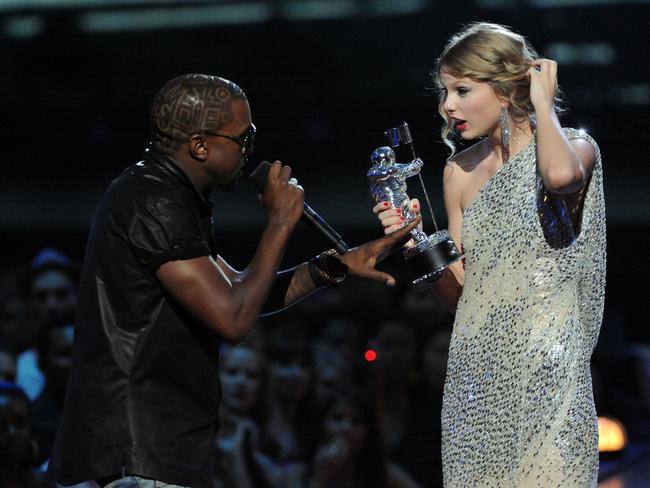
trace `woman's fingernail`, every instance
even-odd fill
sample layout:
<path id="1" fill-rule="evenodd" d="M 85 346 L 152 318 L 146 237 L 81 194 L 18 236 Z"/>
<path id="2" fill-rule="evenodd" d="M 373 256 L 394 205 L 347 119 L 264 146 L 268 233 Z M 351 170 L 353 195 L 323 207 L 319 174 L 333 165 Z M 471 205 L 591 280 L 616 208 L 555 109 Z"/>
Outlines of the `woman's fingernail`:
<path id="1" fill-rule="evenodd" d="M 401 208 L 396 208 L 395 211 L 399 214 L 401 214 L 402 210 Z"/>
<path id="2" fill-rule="evenodd" d="M 383 202 L 383 206 L 386 207 L 388 207 L 390 205 L 389 202 Z"/>
<path id="3" fill-rule="evenodd" d="M 419 208 L 419 206 L 416 202 L 415 204 L 414 202 L 413 207 L 415 209 Z"/>
<path id="4" fill-rule="evenodd" d="M 406 219 L 404 218 L 406 217 L 402 216 L 400 217 L 401 221 L 404 221 Z"/>

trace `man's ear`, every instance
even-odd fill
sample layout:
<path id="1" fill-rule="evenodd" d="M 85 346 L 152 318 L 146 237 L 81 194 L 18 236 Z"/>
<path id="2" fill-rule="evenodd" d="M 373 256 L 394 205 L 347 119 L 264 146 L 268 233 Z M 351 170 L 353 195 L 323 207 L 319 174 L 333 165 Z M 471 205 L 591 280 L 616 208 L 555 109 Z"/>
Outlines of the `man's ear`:
<path id="1" fill-rule="evenodd" d="M 190 138 L 188 144 L 188 150 L 192 158 L 201 162 L 206 162 L 208 155 L 208 150 L 206 144 L 206 140 L 204 136 L 200 134 L 193 134 Z"/>

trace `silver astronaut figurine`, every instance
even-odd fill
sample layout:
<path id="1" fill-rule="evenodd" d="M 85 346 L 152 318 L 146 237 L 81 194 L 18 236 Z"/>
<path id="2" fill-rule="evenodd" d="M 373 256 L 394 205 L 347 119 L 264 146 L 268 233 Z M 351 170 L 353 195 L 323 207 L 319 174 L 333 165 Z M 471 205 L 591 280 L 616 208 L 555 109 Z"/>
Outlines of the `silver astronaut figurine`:
<path id="1" fill-rule="evenodd" d="M 411 163 L 397 163 L 394 150 L 390 147 L 380 147 L 373 152 L 371 158 L 372 165 L 367 174 L 369 182 L 371 195 L 376 203 L 387 201 L 395 208 L 400 208 L 407 222 L 414 220 L 416 216 L 410 209 L 410 199 L 407 193 L 406 179 L 412 176 L 418 175 L 423 165 L 422 160 L 416 157 L 412 145 L 412 139 L 408 126 L 405 122 L 399 127 L 386 131 L 385 135 L 393 148 L 404 144 L 410 146 L 413 157 Z M 426 280 L 434 282 L 451 263 L 463 258 L 446 230 L 439 230 L 432 212 L 436 232 L 429 237 L 418 227 L 412 230 L 410 234 L 415 244 L 403 250 L 403 255 L 413 275 L 413 284 Z"/>

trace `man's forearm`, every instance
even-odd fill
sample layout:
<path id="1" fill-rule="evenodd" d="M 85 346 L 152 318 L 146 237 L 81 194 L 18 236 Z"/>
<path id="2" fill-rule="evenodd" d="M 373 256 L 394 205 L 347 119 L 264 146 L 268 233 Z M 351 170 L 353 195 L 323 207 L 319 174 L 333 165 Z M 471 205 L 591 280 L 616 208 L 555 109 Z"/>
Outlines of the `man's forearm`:
<path id="1" fill-rule="evenodd" d="M 308 269 L 309 263 L 303 263 L 295 268 L 292 279 L 287 290 L 284 301 L 284 307 L 291 306 L 309 295 L 319 288 L 316 283 L 312 279 Z"/>
<path id="2" fill-rule="evenodd" d="M 239 275 L 233 283 L 233 297 L 237 307 L 237 322 L 245 328 L 242 332 L 244 336 L 255 321 L 262 310 L 272 289 L 276 274 L 282 260 L 288 239 L 292 229 L 280 227 L 268 224 L 261 238 L 256 252 L 248 267 Z"/>
<path id="3" fill-rule="evenodd" d="M 305 298 L 315 291 L 319 288 L 312 279 L 308 270 L 309 263 L 303 263 L 291 269 L 277 273 L 275 281 L 263 310 L 262 315 L 268 315 L 285 309 Z"/>

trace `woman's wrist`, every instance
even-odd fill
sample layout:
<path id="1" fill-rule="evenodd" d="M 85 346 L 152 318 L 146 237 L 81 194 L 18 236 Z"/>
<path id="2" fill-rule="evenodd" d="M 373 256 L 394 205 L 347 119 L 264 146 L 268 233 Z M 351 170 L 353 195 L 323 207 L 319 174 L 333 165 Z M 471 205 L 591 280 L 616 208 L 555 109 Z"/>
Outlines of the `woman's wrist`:
<path id="1" fill-rule="evenodd" d="M 546 118 L 551 119 L 557 116 L 554 105 L 552 101 L 547 101 L 543 102 L 539 102 L 534 105 L 535 111 L 535 116 L 539 124 L 540 119 L 544 119 Z"/>

